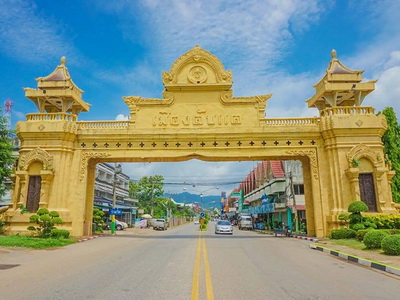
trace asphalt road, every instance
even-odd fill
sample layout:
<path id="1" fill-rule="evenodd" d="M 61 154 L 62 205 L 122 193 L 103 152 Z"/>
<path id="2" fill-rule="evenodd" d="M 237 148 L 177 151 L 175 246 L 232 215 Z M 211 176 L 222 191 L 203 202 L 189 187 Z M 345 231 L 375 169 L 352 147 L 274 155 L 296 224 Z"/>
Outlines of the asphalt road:
<path id="1" fill-rule="evenodd" d="M 212 223 L 207 232 L 197 232 L 198 226 L 188 224 L 165 231 L 155 231 L 147 229 L 130 230 L 112 237 L 102 237 L 54 250 L 8 250 L 2 247 L 0 251 L 0 299 L 144 299 L 148 300 L 177 299 L 320 299 L 400 299 L 400 278 L 344 261 L 314 250 L 309 249 L 309 242 L 291 238 L 268 236 L 249 231 L 240 231 L 236 228 L 233 236 L 214 235 Z M 7 269 L 1 267 L 8 264 L 17 266 Z"/>

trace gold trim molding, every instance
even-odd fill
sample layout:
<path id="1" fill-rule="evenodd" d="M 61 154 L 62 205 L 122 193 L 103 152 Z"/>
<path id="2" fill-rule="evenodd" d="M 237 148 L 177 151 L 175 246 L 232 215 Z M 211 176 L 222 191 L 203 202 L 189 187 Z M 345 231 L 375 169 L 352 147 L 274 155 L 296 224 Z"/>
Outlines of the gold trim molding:
<path id="1" fill-rule="evenodd" d="M 86 152 L 82 154 L 82 155 L 80 167 L 80 177 L 79 177 L 81 182 L 84 180 L 87 168 L 88 162 L 90 159 L 97 158 L 105 158 L 111 156 L 111 154 L 104 152 Z"/>
<path id="2" fill-rule="evenodd" d="M 311 170 L 313 174 L 314 179 L 319 179 L 318 166 L 317 159 L 316 150 L 287 150 L 286 153 L 295 156 L 293 155 L 305 156 L 309 157 L 310 160 Z"/>
<path id="3" fill-rule="evenodd" d="M 40 148 L 37 148 L 32 150 L 25 154 L 23 154 L 19 160 L 19 169 L 22 170 L 26 171 L 31 163 L 35 161 L 40 161 L 43 165 L 43 170 L 52 170 L 53 168 L 53 158 L 49 153 L 44 150 Z"/>

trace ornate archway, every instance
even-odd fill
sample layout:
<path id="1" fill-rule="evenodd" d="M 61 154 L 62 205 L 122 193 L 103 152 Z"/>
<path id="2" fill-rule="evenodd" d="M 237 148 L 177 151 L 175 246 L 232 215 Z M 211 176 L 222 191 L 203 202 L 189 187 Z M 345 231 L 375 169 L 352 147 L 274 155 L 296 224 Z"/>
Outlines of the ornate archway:
<path id="1" fill-rule="evenodd" d="M 27 97 L 36 104 L 40 113 L 27 114 L 27 121 L 17 123 L 16 130 L 22 142 L 20 150 L 21 160 L 17 171 L 11 212 L 14 216 L 11 228 L 13 232 L 24 231 L 29 216 L 19 216 L 18 204 L 26 204 L 26 165 L 33 161 L 30 156 L 43 157 L 43 172 L 50 172 L 46 185 L 42 187 L 46 201 L 41 201 L 43 206 L 60 211 L 66 227 L 75 236 L 90 234 L 93 203 L 94 170 L 97 162 L 177 162 L 195 158 L 206 161 L 232 161 L 277 159 L 288 160 L 299 160 L 303 162 L 308 225 L 309 233 L 320 237 L 328 234 L 331 229 L 338 226 L 338 215 L 347 209 L 349 203 L 358 199 L 356 183 L 360 171 L 348 163 L 365 156 L 373 164 L 376 183 L 377 213 L 396 213 L 390 194 L 390 179 L 393 174 L 383 158 L 381 137 L 386 127 L 384 115 L 375 115 L 373 107 L 360 107 L 365 96 L 374 90 L 374 81 L 362 82 L 361 72 L 344 67 L 333 52 L 331 62 L 324 77 L 315 86 L 316 94 L 307 100 L 309 107 L 317 107 L 320 111 L 320 117 L 310 118 L 294 118 L 266 119 L 264 114 L 270 94 L 247 97 L 234 97 L 232 89 L 232 75 L 214 55 L 197 46 L 178 58 L 169 72 L 163 72 L 162 80 L 165 88 L 162 99 L 151 99 L 133 96 L 123 98 L 130 110 L 130 119 L 126 121 L 78 121 L 77 116 L 82 111 L 87 111 L 90 105 L 82 100 L 82 91 L 73 83 L 65 65 L 66 61 L 63 57 L 61 63 L 50 75 L 38 79 L 38 89 L 25 89 Z"/>

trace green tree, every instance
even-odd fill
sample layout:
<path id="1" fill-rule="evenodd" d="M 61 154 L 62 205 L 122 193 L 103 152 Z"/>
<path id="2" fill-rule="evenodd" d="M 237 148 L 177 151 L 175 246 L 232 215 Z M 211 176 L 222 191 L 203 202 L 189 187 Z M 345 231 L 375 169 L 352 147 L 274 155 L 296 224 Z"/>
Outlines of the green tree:
<path id="1" fill-rule="evenodd" d="M 12 131 L 8 129 L 7 122 L 6 118 L 3 115 L 0 109 L 0 196 L 4 195 L 6 191 L 6 186 L 5 184 L 12 172 L 12 166 L 15 160 L 12 154 L 13 146 L 11 137 Z"/>
<path id="2" fill-rule="evenodd" d="M 385 115 L 387 122 L 387 129 L 382 138 L 382 140 L 384 147 L 384 152 L 387 158 L 391 162 L 392 168 L 397 174 L 392 178 L 392 189 L 393 201 L 400 204 L 400 127 L 395 113 L 392 107 L 386 107 L 381 113 Z"/>
<path id="3" fill-rule="evenodd" d="M 130 184 L 130 197 L 134 198 L 139 200 L 139 208 L 144 209 L 146 213 L 150 213 L 153 217 L 155 207 L 157 202 L 157 199 L 161 197 L 164 193 L 163 189 L 164 185 L 163 180 L 164 180 L 163 176 L 159 175 L 152 176 L 145 176 L 140 179 L 139 182 L 135 182 L 131 181 Z"/>

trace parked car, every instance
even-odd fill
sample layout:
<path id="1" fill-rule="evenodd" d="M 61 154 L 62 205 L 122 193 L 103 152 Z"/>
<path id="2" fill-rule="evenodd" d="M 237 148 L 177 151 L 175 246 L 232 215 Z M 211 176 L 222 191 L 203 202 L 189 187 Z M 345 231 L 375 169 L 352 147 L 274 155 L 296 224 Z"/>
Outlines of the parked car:
<path id="1" fill-rule="evenodd" d="M 155 219 L 153 222 L 153 229 L 156 230 L 160 229 L 165 230 L 167 230 L 167 223 L 165 219 Z"/>
<path id="2" fill-rule="evenodd" d="M 220 220 L 216 222 L 215 227 L 215 234 L 216 234 L 224 233 L 233 235 L 233 227 L 231 223 L 227 220 Z"/>
<path id="3" fill-rule="evenodd" d="M 253 228 L 252 220 L 251 216 L 240 216 L 238 220 L 238 226 L 239 230 L 245 229 L 252 230 Z"/>
<path id="4" fill-rule="evenodd" d="M 128 227 L 127 223 L 120 221 L 116 219 L 115 222 L 115 229 L 118 230 L 123 230 L 127 228 L 128 228 Z M 106 224 L 104 228 L 102 229 L 109 230 L 111 229 L 111 222 L 106 222 Z"/>
<path id="5" fill-rule="evenodd" d="M 194 221 L 194 225 L 199 225 L 200 223 L 198 219 L 195 219 Z"/>

